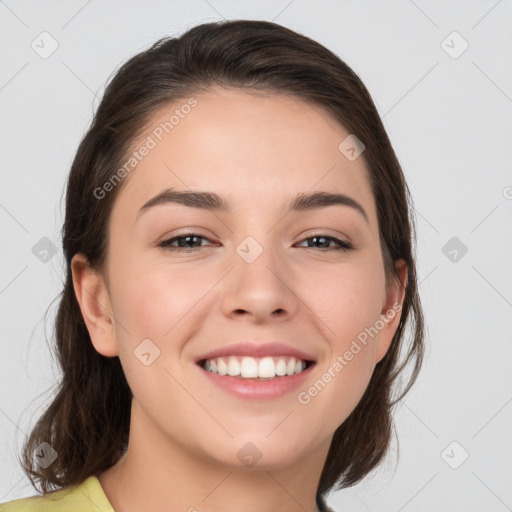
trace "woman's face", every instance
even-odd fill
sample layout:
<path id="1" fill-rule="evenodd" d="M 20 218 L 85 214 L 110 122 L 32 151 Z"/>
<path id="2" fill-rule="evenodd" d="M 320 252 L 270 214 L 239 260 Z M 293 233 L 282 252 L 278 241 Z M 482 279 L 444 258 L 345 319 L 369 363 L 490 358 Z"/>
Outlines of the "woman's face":
<path id="1" fill-rule="evenodd" d="M 397 285 L 386 292 L 376 210 L 363 157 L 355 158 L 348 141 L 339 146 L 350 134 L 323 111 L 286 96 L 249 94 L 241 91 L 215 88 L 187 103 L 187 99 L 161 110 L 133 148 L 138 162 L 125 179 L 110 216 L 105 293 L 97 298 L 114 317 L 113 325 L 100 316 L 92 323 L 90 312 L 84 314 L 96 351 L 108 356 L 118 355 L 134 396 L 132 433 L 180 446 L 204 459 L 240 466 L 251 455 L 260 467 L 269 468 L 297 461 L 320 446 L 326 450 L 334 432 L 360 401 L 377 362 L 385 355 L 398 324 L 403 296 Z M 296 349 L 315 363 L 302 374 L 263 381 L 209 373 L 196 362 L 211 352 L 233 345 L 260 347 L 268 343 L 287 345 L 243 362 L 244 371 L 272 367 L 269 357 L 280 367 L 280 356 L 290 371 L 290 357 Z M 203 192 L 220 196 L 228 209 L 212 209 L 212 201 L 204 201 L 202 207 L 162 200 L 142 209 L 149 200 L 169 189 L 175 192 Z M 291 202 L 301 195 L 321 192 L 346 196 L 354 201 L 306 208 L 290 209 Z M 242 363 L 242 352 L 231 348 L 223 359 L 231 373 L 236 371 L 236 362 L 229 363 L 229 353 Z M 344 251 L 334 239 L 354 247 Z M 216 358 L 217 371 L 223 364 Z"/>

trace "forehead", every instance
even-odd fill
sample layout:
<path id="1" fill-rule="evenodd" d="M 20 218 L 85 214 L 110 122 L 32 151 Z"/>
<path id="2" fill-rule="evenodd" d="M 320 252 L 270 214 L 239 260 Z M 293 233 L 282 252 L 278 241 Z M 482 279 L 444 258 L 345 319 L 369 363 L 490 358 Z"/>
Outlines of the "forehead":
<path id="1" fill-rule="evenodd" d="M 122 210 L 124 220 L 131 223 L 142 204 L 165 188 L 172 187 L 183 190 L 209 190 L 221 195 L 239 209 L 256 201 L 260 210 L 265 207 L 281 207 L 294 195 L 315 190 L 346 193 L 364 204 L 370 218 L 374 217 L 375 213 L 366 165 L 362 157 L 350 162 L 338 149 L 339 144 L 351 134 L 322 109 L 290 96 L 265 92 L 248 92 L 237 89 L 217 88 L 193 96 L 195 106 L 187 97 L 166 106 L 155 114 L 131 149 L 130 155 L 144 146 L 151 147 L 128 175 L 113 210 Z"/>

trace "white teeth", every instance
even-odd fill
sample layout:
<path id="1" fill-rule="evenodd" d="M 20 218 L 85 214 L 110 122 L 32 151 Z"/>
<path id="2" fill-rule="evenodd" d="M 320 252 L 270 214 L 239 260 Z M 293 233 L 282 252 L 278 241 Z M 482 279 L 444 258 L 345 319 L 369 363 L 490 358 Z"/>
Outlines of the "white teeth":
<path id="1" fill-rule="evenodd" d="M 227 375 L 228 371 L 228 367 L 226 363 L 223 358 L 218 358 L 217 361 L 217 372 L 221 375 Z"/>
<path id="2" fill-rule="evenodd" d="M 254 378 L 258 377 L 258 364 L 256 360 L 252 358 L 248 357 L 244 357 L 241 362 L 240 373 L 242 377 L 247 378 Z"/>
<path id="3" fill-rule="evenodd" d="M 230 357 L 228 361 L 228 375 L 233 376 L 235 376 L 240 375 L 241 365 L 239 361 L 235 358 L 234 357 Z"/>
<path id="4" fill-rule="evenodd" d="M 275 377 L 275 365 L 272 357 L 265 357 L 259 361 L 258 370 L 258 376 L 261 378 L 271 378 Z"/>
<path id="5" fill-rule="evenodd" d="M 284 360 L 285 359 L 280 359 L 277 361 L 276 368 L 276 375 L 281 376 L 287 375 L 286 374 L 286 364 Z"/>
<path id="6" fill-rule="evenodd" d="M 225 358 L 221 357 L 207 360 L 204 365 L 204 370 L 222 375 L 239 376 L 242 378 L 273 378 L 277 376 L 289 376 L 300 373 L 305 369 L 306 365 L 305 361 L 288 356 L 271 357 L 269 356 L 261 358 L 243 357 L 230 356 Z"/>

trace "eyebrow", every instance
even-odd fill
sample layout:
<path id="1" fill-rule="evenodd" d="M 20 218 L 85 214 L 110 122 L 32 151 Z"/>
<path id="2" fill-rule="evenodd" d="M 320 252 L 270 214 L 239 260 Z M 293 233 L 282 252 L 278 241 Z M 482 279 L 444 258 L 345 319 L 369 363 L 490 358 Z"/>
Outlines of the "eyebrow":
<path id="1" fill-rule="evenodd" d="M 230 208 L 229 203 L 222 197 L 215 193 L 199 191 L 182 191 L 169 188 L 159 193 L 144 204 L 137 213 L 137 220 L 142 213 L 158 205 L 172 203 L 205 210 L 224 212 L 229 212 Z M 341 205 L 350 207 L 356 210 L 363 216 L 367 223 L 369 223 L 369 219 L 367 214 L 362 205 L 352 198 L 344 194 L 332 193 L 318 191 L 311 193 L 300 193 L 293 199 L 289 202 L 289 209 L 298 212 L 314 210 L 327 207 L 334 205 Z"/>

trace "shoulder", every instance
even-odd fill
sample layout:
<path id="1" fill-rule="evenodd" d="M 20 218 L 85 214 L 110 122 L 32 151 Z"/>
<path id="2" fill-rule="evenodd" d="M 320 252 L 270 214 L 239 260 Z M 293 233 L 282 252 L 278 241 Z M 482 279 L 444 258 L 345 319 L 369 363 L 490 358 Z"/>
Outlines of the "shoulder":
<path id="1" fill-rule="evenodd" d="M 49 493 L 44 496 L 34 496 L 15 500 L 0 504 L 0 512 L 68 512 L 71 510 L 74 512 L 97 512 L 99 508 L 103 512 L 114 512 L 103 491 L 100 483 L 96 476 L 91 476 L 80 484 Z"/>

